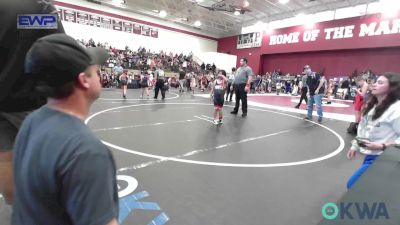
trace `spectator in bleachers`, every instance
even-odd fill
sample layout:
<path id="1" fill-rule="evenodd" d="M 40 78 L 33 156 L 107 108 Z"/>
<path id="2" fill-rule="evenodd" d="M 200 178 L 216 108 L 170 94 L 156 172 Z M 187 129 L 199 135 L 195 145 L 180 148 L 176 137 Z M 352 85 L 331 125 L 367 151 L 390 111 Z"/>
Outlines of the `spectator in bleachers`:
<path id="1" fill-rule="evenodd" d="M 202 71 L 200 72 L 204 72 L 206 68 L 205 64 L 203 63 L 205 62 L 203 62 L 200 67 L 201 67 L 201 68 Z"/>
<path id="2" fill-rule="evenodd" d="M 213 63 L 211 67 L 212 72 L 215 74 L 216 70 L 216 67 L 214 63 Z"/>

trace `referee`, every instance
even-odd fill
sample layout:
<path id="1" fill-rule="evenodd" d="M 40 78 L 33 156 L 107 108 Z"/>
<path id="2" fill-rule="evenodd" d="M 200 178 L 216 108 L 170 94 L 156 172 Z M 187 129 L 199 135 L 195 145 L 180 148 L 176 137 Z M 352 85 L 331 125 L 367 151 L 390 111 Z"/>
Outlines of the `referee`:
<path id="1" fill-rule="evenodd" d="M 237 73 L 234 80 L 234 86 L 236 101 L 234 110 L 230 113 L 236 115 L 238 112 L 239 106 L 239 102 L 241 99 L 242 103 L 242 117 L 246 117 L 247 115 L 247 93 L 250 89 L 250 85 L 252 78 L 253 73 L 251 68 L 247 65 L 248 60 L 245 58 L 241 58 L 240 61 L 240 68 L 238 68 Z"/>
<path id="2" fill-rule="evenodd" d="M 308 100 L 307 95 L 308 89 L 306 81 L 307 81 L 307 75 L 303 73 L 303 77 L 302 75 L 301 81 L 299 87 L 300 89 L 301 87 L 301 95 L 299 103 L 295 106 L 295 108 L 299 108 L 303 100 L 304 99 L 307 105 Z"/>

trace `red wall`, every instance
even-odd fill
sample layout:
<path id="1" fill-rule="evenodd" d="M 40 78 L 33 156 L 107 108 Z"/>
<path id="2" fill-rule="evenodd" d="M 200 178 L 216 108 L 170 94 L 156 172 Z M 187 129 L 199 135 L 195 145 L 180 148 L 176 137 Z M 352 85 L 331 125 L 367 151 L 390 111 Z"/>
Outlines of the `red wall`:
<path id="1" fill-rule="evenodd" d="M 349 75 L 357 68 L 359 72 L 367 69 L 371 69 L 377 73 L 388 71 L 400 72 L 400 33 L 368 37 L 359 37 L 360 28 L 360 24 L 369 24 L 372 22 L 378 22 L 378 27 L 380 21 L 387 20 L 392 21 L 393 18 L 389 19 L 381 18 L 380 14 L 324 22 L 316 24 L 313 29 L 319 29 L 320 33 L 316 41 L 308 42 L 303 42 L 302 37 L 305 30 L 303 26 L 285 28 L 273 31 L 272 35 L 283 34 L 287 34 L 293 32 L 300 32 L 300 43 L 276 45 L 269 45 L 270 39 L 270 35 L 264 35 L 262 45 L 260 48 L 237 49 L 236 44 L 237 40 L 237 36 L 223 38 L 218 40 L 218 52 L 232 54 L 238 56 L 237 66 L 241 57 L 247 57 L 250 65 L 255 73 L 262 73 L 279 68 L 284 72 L 299 73 L 305 64 L 309 64 L 313 65 L 314 70 L 318 71 L 324 68 L 326 76 L 339 75 Z M 350 25 L 356 25 L 353 33 L 355 37 L 333 40 L 325 40 L 325 33 L 323 29 Z"/>
<path id="2" fill-rule="evenodd" d="M 378 22 L 377 29 L 379 26 L 379 21 L 391 21 L 395 18 L 381 18 L 380 14 L 351 18 L 337 20 L 318 23 L 311 29 L 305 29 L 304 26 L 298 26 L 285 28 L 273 31 L 271 35 L 286 34 L 294 32 L 300 32 L 300 42 L 296 43 L 276 45 L 269 45 L 270 41 L 270 35 L 264 35 L 261 50 L 263 54 L 268 54 L 312 51 L 330 50 L 349 49 L 355 49 L 374 48 L 385 47 L 400 46 L 400 33 L 372 36 L 359 37 L 360 29 L 360 24 L 369 24 L 373 22 Z M 352 38 L 333 39 L 327 40 L 325 38 L 326 34 L 323 29 L 328 28 L 349 26 L 351 25 L 355 25 Z M 302 38 L 305 30 L 312 30 L 314 29 L 321 30 L 316 40 L 317 41 L 303 42 Z"/>
<path id="3" fill-rule="evenodd" d="M 327 77 L 351 75 L 353 71 L 357 69 L 360 72 L 369 69 L 378 74 L 391 71 L 400 72 L 400 47 L 395 48 L 381 48 L 369 49 L 347 50 L 326 51 L 312 52 L 263 55 L 262 60 L 262 66 L 261 73 L 269 72 L 279 68 L 284 73 L 289 73 L 294 74 L 301 73 L 305 64 L 311 65 L 313 71 L 319 72 L 325 69 L 325 74 Z"/>

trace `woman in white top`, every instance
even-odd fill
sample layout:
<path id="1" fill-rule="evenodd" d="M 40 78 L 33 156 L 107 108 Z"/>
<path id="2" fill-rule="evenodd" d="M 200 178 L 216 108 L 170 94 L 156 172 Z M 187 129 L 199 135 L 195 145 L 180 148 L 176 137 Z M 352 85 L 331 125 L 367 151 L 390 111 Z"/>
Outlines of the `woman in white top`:
<path id="1" fill-rule="evenodd" d="M 358 151 L 365 156 L 363 164 L 348 180 L 347 187 L 351 188 L 358 179 L 388 146 L 395 145 L 400 145 L 400 74 L 386 73 L 378 78 L 376 82 L 372 86 L 372 96 L 365 108 L 359 125 L 356 139 L 352 141 L 352 146 L 347 154 L 348 159 L 354 159 Z"/>

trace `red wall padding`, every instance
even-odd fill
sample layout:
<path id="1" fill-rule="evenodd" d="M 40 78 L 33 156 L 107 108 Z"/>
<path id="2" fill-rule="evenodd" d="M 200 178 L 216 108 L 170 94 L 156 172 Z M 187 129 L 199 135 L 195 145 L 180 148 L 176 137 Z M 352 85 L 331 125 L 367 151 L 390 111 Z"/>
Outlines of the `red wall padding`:
<path id="1" fill-rule="evenodd" d="M 313 71 L 319 72 L 325 68 L 325 75 L 328 77 L 347 76 L 352 74 L 355 69 L 356 69 L 360 72 L 370 68 L 374 73 L 379 74 L 390 71 L 400 73 L 400 48 L 377 48 L 373 49 L 343 50 L 312 52 L 294 53 L 267 55 L 262 55 L 262 73 L 273 71 L 275 69 L 279 69 L 284 73 L 293 73 L 291 74 L 301 73 L 305 64 L 311 65 Z"/>

